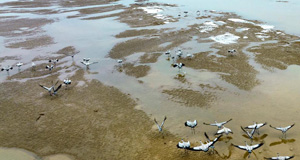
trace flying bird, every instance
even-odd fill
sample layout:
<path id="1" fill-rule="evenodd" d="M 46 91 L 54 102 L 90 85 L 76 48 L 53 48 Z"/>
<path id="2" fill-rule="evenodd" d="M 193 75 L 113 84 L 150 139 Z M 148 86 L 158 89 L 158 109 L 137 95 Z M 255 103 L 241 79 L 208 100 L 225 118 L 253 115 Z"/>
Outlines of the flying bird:
<path id="1" fill-rule="evenodd" d="M 270 160 L 288 160 L 294 158 L 294 156 L 279 156 L 279 153 L 277 153 L 277 157 L 266 158 L 265 156 L 265 159 Z"/>
<path id="2" fill-rule="evenodd" d="M 213 140 L 212 142 L 205 131 L 204 134 L 207 139 L 207 144 L 211 145 L 210 146 L 209 148 L 212 148 L 214 154 L 214 150 L 215 146 L 214 148 L 214 143 L 216 143 L 222 135 L 221 135 Z M 211 143 L 213 144 L 208 144 Z"/>
<path id="3" fill-rule="evenodd" d="M 162 128 L 167 118 L 166 115 L 163 121 L 162 121 L 161 125 L 158 124 L 155 118 L 154 117 L 154 122 L 155 122 L 158 128 L 159 132 L 162 132 Z"/>
<path id="4" fill-rule="evenodd" d="M 177 148 L 184 149 L 190 148 L 190 142 L 189 141 L 185 142 L 184 143 L 183 138 L 181 143 L 180 141 L 177 145 Z"/>
<path id="5" fill-rule="evenodd" d="M 48 69 L 50 71 L 52 71 L 54 67 L 55 66 L 51 64 L 50 66 L 48 65 L 44 68 Z"/>
<path id="6" fill-rule="evenodd" d="M 2 67 L 1 70 L 2 71 L 6 70 L 8 72 L 10 72 L 8 71 L 13 69 L 13 67 L 8 65 L 7 67 Z"/>
<path id="7" fill-rule="evenodd" d="M 194 129 L 197 125 L 197 120 L 193 120 L 195 121 L 186 121 L 185 124 L 186 127 L 190 127 L 191 128 L 193 133 L 195 133 L 195 129 Z"/>
<path id="8" fill-rule="evenodd" d="M 204 143 L 201 142 L 203 141 L 200 141 L 201 145 L 196 147 L 191 148 L 190 150 L 195 151 L 202 151 L 207 152 L 211 146 L 213 146 L 219 139 L 222 135 L 219 136 L 212 141 L 209 140 L 209 142 L 204 144 Z"/>
<path id="9" fill-rule="evenodd" d="M 90 62 L 89 60 L 87 61 L 81 61 L 82 65 L 83 63 L 88 69 L 90 65 L 98 63 L 99 62 Z"/>
<path id="10" fill-rule="evenodd" d="M 270 127 L 275 129 L 278 130 L 282 131 L 283 135 L 282 138 L 284 135 L 286 139 L 286 132 L 295 125 L 295 123 L 291 125 L 286 127 L 274 127 L 270 125 Z"/>
<path id="11" fill-rule="evenodd" d="M 204 122 L 203 124 L 213 126 L 217 126 L 219 130 L 220 128 L 221 130 L 221 127 L 232 120 L 231 118 L 230 120 L 218 123 L 216 120 L 215 123 L 213 123 L 209 124 Z"/>
<path id="12" fill-rule="evenodd" d="M 50 87 L 47 87 L 43 85 L 39 84 L 40 86 L 49 92 L 50 96 L 52 95 L 52 91 L 54 91 L 54 87 L 58 82 L 58 81 Z"/>
<path id="13" fill-rule="evenodd" d="M 250 133 L 247 131 L 241 126 L 241 128 L 251 140 L 252 143 L 253 139 L 253 136 L 256 130 L 257 126 L 253 129 L 252 130 Z"/>
<path id="14" fill-rule="evenodd" d="M 174 69 L 176 66 L 179 70 L 180 73 L 182 68 L 182 67 L 186 65 L 182 63 L 177 63 L 173 64 Z"/>
<path id="15" fill-rule="evenodd" d="M 264 143 L 262 143 L 254 145 L 249 146 L 245 140 L 246 145 L 244 146 L 231 144 L 234 146 L 240 149 L 245 150 L 249 153 L 248 159 L 249 157 L 250 159 L 250 153 L 251 155 L 252 151 L 262 146 Z"/>
<path id="16" fill-rule="evenodd" d="M 51 60 L 50 58 L 49 63 L 53 63 L 55 64 L 60 60 L 58 59 L 53 59 Z"/>
<path id="17" fill-rule="evenodd" d="M 62 84 L 61 84 L 55 89 L 53 86 L 53 95 L 57 95 L 58 90 L 61 88 Z"/>
<path id="18" fill-rule="evenodd" d="M 223 128 L 217 131 L 218 132 L 214 135 L 223 134 L 224 132 L 227 136 L 230 132 L 232 134 L 234 133 L 230 130 L 232 129 L 226 128 L 224 125 Z"/>
<path id="19" fill-rule="evenodd" d="M 255 123 L 252 125 L 248 125 L 250 126 L 245 127 L 245 129 L 252 129 L 256 128 L 256 133 L 259 135 L 260 134 L 259 129 L 260 128 L 266 125 L 267 123 L 268 122 L 262 123 L 253 122 Z"/>

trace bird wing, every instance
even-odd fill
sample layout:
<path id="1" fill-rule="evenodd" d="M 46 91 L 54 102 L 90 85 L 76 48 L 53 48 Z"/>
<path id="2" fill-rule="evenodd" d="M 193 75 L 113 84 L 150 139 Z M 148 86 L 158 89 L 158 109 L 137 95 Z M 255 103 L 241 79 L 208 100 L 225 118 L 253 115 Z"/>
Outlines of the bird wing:
<path id="1" fill-rule="evenodd" d="M 258 127 L 256 128 L 259 128 L 264 126 L 268 123 L 267 122 L 264 123 L 255 125 Z"/>
<path id="2" fill-rule="evenodd" d="M 242 128 L 243 132 L 247 133 L 245 134 L 248 135 L 250 137 L 249 133 L 241 126 L 241 130 Z"/>
<path id="3" fill-rule="evenodd" d="M 208 142 L 212 142 L 211 141 L 208 136 L 206 132 L 204 132 L 205 137 L 207 138 Z"/>
<path id="4" fill-rule="evenodd" d="M 234 146 L 238 148 L 243 150 L 247 150 L 247 147 L 246 146 L 242 146 L 231 144 Z"/>
<path id="5" fill-rule="evenodd" d="M 251 129 L 255 128 L 256 124 L 252 125 L 250 125 L 244 128 L 247 129 Z"/>
<path id="6" fill-rule="evenodd" d="M 278 127 L 274 127 L 270 125 L 270 127 L 277 130 L 282 131 L 282 128 Z"/>
<path id="7" fill-rule="evenodd" d="M 53 91 L 56 92 L 61 88 L 62 84 L 61 84 Z"/>
<path id="8" fill-rule="evenodd" d="M 253 145 L 251 146 L 253 150 L 254 150 L 262 146 L 264 143 L 260 143 L 260 144 Z"/>
<path id="9" fill-rule="evenodd" d="M 203 151 L 203 146 L 202 145 L 200 146 L 194 147 L 190 150 L 197 151 Z"/>
<path id="10" fill-rule="evenodd" d="M 220 138 L 221 137 L 223 136 L 221 135 L 219 136 L 212 141 L 214 142 L 210 145 L 209 146 L 209 147 L 215 144 Z"/>
<path id="11" fill-rule="evenodd" d="M 252 130 L 250 134 L 252 135 L 250 136 L 253 136 L 257 128 L 257 126 L 253 129 Z"/>
<path id="12" fill-rule="evenodd" d="M 166 115 L 163 121 L 162 120 L 161 128 L 162 128 L 164 124 L 166 119 L 167 119 Z"/>
<path id="13" fill-rule="evenodd" d="M 295 123 L 287 127 L 287 131 L 288 130 L 294 126 L 295 124 Z"/>
<path id="14" fill-rule="evenodd" d="M 221 122 L 222 126 L 223 125 L 231 121 L 233 119 L 229 119 L 228 121 Z"/>
<path id="15" fill-rule="evenodd" d="M 154 122 L 155 122 L 159 130 L 161 128 L 158 124 L 155 118 L 154 117 Z"/>
<path id="16" fill-rule="evenodd" d="M 40 84 L 39 83 L 40 86 L 48 91 L 52 89 L 47 87 L 46 87 Z"/>
<path id="17" fill-rule="evenodd" d="M 225 131 L 224 127 L 223 129 L 218 130 L 216 134 L 221 134 Z"/>
<path id="18" fill-rule="evenodd" d="M 205 123 L 205 122 L 202 124 L 206 125 L 217 126 L 215 123 L 211 124 Z"/>
<path id="19" fill-rule="evenodd" d="M 274 157 L 268 158 L 264 157 L 264 159 L 269 160 L 278 160 L 278 157 Z"/>
<path id="20" fill-rule="evenodd" d="M 87 65 L 87 63 L 83 61 L 81 61 L 82 64 Z"/>
<path id="21" fill-rule="evenodd" d="M 293 156 L 286 156 L 286 160 L 294 158 L 294 154 Z"/>

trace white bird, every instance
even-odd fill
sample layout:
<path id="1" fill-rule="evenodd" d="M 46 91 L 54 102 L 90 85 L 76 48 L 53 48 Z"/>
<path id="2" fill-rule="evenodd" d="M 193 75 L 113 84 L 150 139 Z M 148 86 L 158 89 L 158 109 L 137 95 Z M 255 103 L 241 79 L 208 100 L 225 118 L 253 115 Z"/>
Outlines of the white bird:
<path id="1" fill-rule="evenodd" d="M 19 68 L 23 65 L 23 63 L 19 62 L 15 65 Z"/>
<path id="2" fill-rule="evenodd" d="M 36 66 L 36 65 L 33 61 L 32 63 L 32 70 L 35 70 Z"/>
<path id="3" fill-rule="evenodd" d="M 195 121 L 186 121 L 185 124 L 186 127 L 190 127 L 191 128 L 193 133 L 195 133 L 195 129 L 194 129 L 197 125 L 197 120 L 193 120 Z"/>
<path id="4" fill-rule="evenodd" d="M 295 125 L 295 123 L 291 125 L 286 127 L 274 127 L 270 125 L 270 127 L 275 129 L 278 130 L 282 131 L 283 135 L 283 137 L 284 135 L 286 139 L 286 132 Z"/>
<path id="5" fill-rule="evenodd" d="M 245 140 L 246 145 L 244 146 L 237 145 L 231 144 L 234 146 L 240 149 L 245 150 L 249 153 L 248 159 L 249 157 L 250 159 L 250 153 L 251 155 L 252 151 L 262 146 L 264 143 L 262 143 L 254 145 L 249 146 Z"/>
<path id="6" fill-rule="evenodd" d="M 232 50 L 228 50 L 228 52 L 231 56 L 235 55 L 233 54 L 237 52 L 236 51 L 235 49 L 230 49 Z"/>
<path id="7" fill-rule="evenodd" d="M 50 96 L 52 95 L 52 89 L 54 92 L 54 87 L 58 82 L 58 81 L 50 87 L 47 87 L 40 84 L 39 85 L 43 88 L 49 92 Z"/>
<path id="8" fill-rule="evenodd" d="M 122 59 L 118 59 L 117 62 L 120 66 L 122 66 L 123 60 Z"/>
<path id="9" fill-rule="evenodd" d="M 155 118 L 154 117 L 154 122 L 155 122 L 158 128 L 159 132 L 162 132 L 162 128 L 164 124 L 166 119 L 167 119 L 166 115 L 164 119 L 161 124 L 161 125 L 158 124 Z"/>
<path id="10" fill-rule="evenodd" d="M 200 11 L 198 9 L 196 13 L 198 17 L 199 15 L 200 17 Z"/>
<path id="11" fill-rule="evenodd" d="M 267 123 L 268 122 L 262 123 L 253 122 L 255 123 L 252 125 L 248 125 L 250 126 L 245 127 L 245 129 L 252 129 L 256 128 L 256 131 L 259 136 L 260 132 L 259 134 L 259 128 L 260 128 L 266 125 Z"/>
<path id="12" fill-rule="evenodd" d="M 50 58 L 49 63 L 53 63 L 52 62 L 55 64 L 60 60 L 58 59 L 53 59 L 51 60 Z"/>
<path id="13" fill-rule="evenodd" d="M 266 158 L 264 159 L 271 160 L 288 160 L 294 158 L 294 156 L 279 156 L 279 153 L 277 153 L 277 157 Z"/>
<path id="14" fill-rule="evenodd" d="M 215 143 L 216 143 L 222 135 L 221 134 L 218 138 L 217 136 L 217 140 L 216 137 L 212 142 L 205 131 L 204 134 L 208 141 L 207 140 L 208 145 L 210 143 L 212 143 L 209 148 L 213 148 L 212 149 L 214 153 L 214 147 L 215 149 L 214 144 Z"/>
<path id="15" fill-rule="evenodd" d="M 168 59 L 171 55 L 171 51 L 169 49 L 166 53 L 165 51 L 165 55 L 167 55 Z"/>
<path id="16" fill-rule="evenodd" d="M 257 128 L 257 126 L 253 129 L 252 130 L 250 133 L 247 131 L 241 126 L 241 128 L 251 140 L 252 141 L 253 140 L 253 136 Z"/>
<path id="17" fill-rule="evenodd" d="M 230 119 L 230 120 L 218 123 L 216 120 L 215 123 L 209 124 L 204 122 L 203 124 L 213 126 L 217 126 L 219 130 L 220 129 L 221 129 L 222 126 L 227 123 L 231 121 L 233 119 Z"/>
<path id="18" fill-rule="evenodd" d="M 183 138 L 181 143 L 180 141 L 177 145 L 177 148 L 183 149 L 187 149 L 190 148 L 190 142 L 189 141 L 185 142 L 184 143 Z"/>
<path id="19" fill-rule="evenodd" d="M 55 67 L 51 64 L 50 66 L 48 65 L 47 64 L 46 69 L 50 70 L 48 71 L 53 71 L 51 70 Z"/>
<path id="20" fill-rule="evenodd" d="M 83 58 L 83 61 L 88 62 L 90 59 L 91 58 Z"/>
<path id="21" fill-rule="evenodd" d="M 216 143 L 222 135 L 219 136 L 212 141 L 210 141 L 207 143 L 203 144 L 201 140 L 200 142 L 201 144 L 202 145 L 191 148 L 192 151 L 202 151 L 207 152 L 208 151 L 210 147 L 214 145 L 214 143 Z"/>
<path id="22" fill-rule="evenodd" d="M 182 63 L 177 63 L 173 64 L 174 69 L 176 66 L 179 70 L 180 73 L 182 68 L 182 67 L 186 65 Z"/>
<path id="23" fill-rule="evenodd" d="M 232 130 L 226 127 L 224 125 L 223 128 L 217 131 L 218 132 L 214 135 L 223 134 L 224 132 L 227 136 L 229 133 L 233 134 L 233 132 L 231 131 Z"/>
<path id="24" fill-rule="evenodd" d="M 87 61 L 81 61 L 82 65 L 83 63 L 88 69 L 90 65 L 98 63 L 99 62 L 90 62 L 89 60 Z"/>
<path id="25" fill-rule="evenodd" d="M 185 56 L 189 59 L 190 59 L 194 56 L 192 54 L 188 54 Z"/>
<path id="26" fill-rule="evenodd" d="M 179 58 L 181 58 L 183 55 L 182 51 L 180 50 L 179 49 L 176 53 L 176 56 Z"/>
<path id="27" fill-rule="evenodd" d="M 2 67 L 1 70 L 2 71 L 6 70 L 8 72 L 10 72 L 8 71 L 13 69 L 13 67 L 8 65 L 7 67 Z"/>
<path id="28" fill-rule="evenodd" d="M 67 78 L 68 79 L 64 79 L 63 82 L 66 86 L 66 87 L 71 84 L 71 80 Z"/>

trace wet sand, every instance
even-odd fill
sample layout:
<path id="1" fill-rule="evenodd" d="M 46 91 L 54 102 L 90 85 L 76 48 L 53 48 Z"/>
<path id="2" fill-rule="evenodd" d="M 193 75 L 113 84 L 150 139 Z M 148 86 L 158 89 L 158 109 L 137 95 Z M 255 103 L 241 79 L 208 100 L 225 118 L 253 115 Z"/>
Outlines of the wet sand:
<path id="1" fill-rule="evenodd" d="M 0 34 L 4 52 L 0 56 L 1 67 L 14 64 L 20 61 L 27 61 L 18 72 L 16 68 L 8 73 L 1 72 L 0 95 L 0 148 L 0 159 L 15 155 L 26 155 L 30 159 L 46 159 L 50 160 L 63 159 L 199 159 L 238 159 L 247 156 L 244 152 L 232 147 L 230 143 L 242 145 L 246 139 L 239 127 L 249 125 L 255 120 L 274 125 L 287 125 L 296 122 L 296 126 L 288 134 L 288 140 L 279 139 L 280 133 L 266 126 L 261 130 L 262 134 L 254 139 L 254 143 L 265 142 L 264 146 L 256 151 L 251 159 L 260 159 L 271 156 L 277 153 L 298 156 L 299 146 L 297 131 L 299 95 L 297 83 L 300 77 L 295 75 L 300 72 L 299 66 L 299 37 L 277 30 L 272 26 L 256 20 L 247 20 L 234 13 L 203 10 L 200 16 L 190 13 L 186 15 L 182 13 L 163 14 L 164 9 L 168 11 L 179 6 L 171 4 L 139 2 L 131 5 L 124 5 L 118 1 L 54 1 L 40 1 L 36 0 L 28 2 L 2 2 Z M 212 138 L 217 128 L 202 125 L 203 122 L 221 121 L 234 118 L 227 126 L 234 131 L 234 135 L 225 136 L 215 145 L 218 153 L 213 155 L 202 152 L 184 152 L 175 146 L 182 139 L 191 141 L 192 146 L 199 146 L 199 140 L 205 140 L 203 133 L 207 132 Z M 125 24 L 129 29 L 125 30 L 121 27 L 116 33 L 107 35 L 95 33 L 95 37 L 86 36 L 89 30 L 77 30 L 62 26 L 68 24 L 95 24 L 99 21 Z M 67 77 L 73 81 L 71 86 L 62 88 L 57 96 L 51 96 L 37 84 L 50 86 L 52 81 L 61 80 Z M 178 48 L 184 52 L 184 56 L 175 60 L 187 65 L 183 68 L 184 76 L 180 76 L 177 68 L 171 67 L 172 60 L 163 54 L 169 49 L 174 57 Z M 185 121 L 197 119 L 199 124 L 194 135 L 183 125 Z M 157 131 L 153 118 L 160 122 L 166 114 L 167 118 L 163 135 Z M 87 70 L 80 62 L 81 58 L 92 57 L 93 61 L 100 61 Z M 64 30 L 66 37 L 77 32 L 78 37 L 64 41 L 54 30 Z M 60 59 L 52 72 L 45 69 L 48 59 Z M 111 41 L 105 48 L 108 52 L 100 53 L 101 47 L 107 44 L 100 44 L 97 40 L 106 38 Z M 118 65 L 115 59 L 124 59 L 124 64 Z M 31 60 L 37 64 L 35 71 L 31 67 Z M 193 54 L 192 58 L 185 57 L 189 53 Z M 6 13 L 12 13 L 17 16 L 7 16 Z M 227 53 L 234 48 L 236 53 Z M 280 118 L 286 116 L 290 117 L 287 119 Z M 47 18 L 40 18 L 45 14 Z M 69 57 L 75 54 L 74 58 Z"/>

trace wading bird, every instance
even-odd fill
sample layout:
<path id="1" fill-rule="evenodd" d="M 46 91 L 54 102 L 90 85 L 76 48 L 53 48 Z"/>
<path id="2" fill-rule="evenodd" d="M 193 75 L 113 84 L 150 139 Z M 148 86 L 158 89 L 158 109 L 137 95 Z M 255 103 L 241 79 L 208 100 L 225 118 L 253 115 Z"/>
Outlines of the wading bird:
<path id="1" fill-rule="evenodd" d="M 18 62 L 16 65 L 20 71 L 20 68 L 23 64 L 24 63 Z"/>
<path id="2" fill-rule="evenodd" d="M 66 86 L 66 87 L 71 84 L 71 80 L 67 78 L 68 79 L 64 79 L 63 82 Z"/>
<path id="3" fill-rule="evenodd" d="M 256 130 L 257 126 L 253 129 L 252 130 L 250 133 L 247 131 L 241 126 L 241 128 L 251 140 L 251 144 L 253 140 L 253 136 Z"/>
<path id="4" fill-rule="evenodd" d="M 295 123 L 291 125 L 286 127 L 274 127 L 270 125 L 270 127 L 275 129 L 278 130 L 282 131 L 283 135 L 282 138 L 284 138 L 284 135 L 286 140 L 286 132 L 295 125 Z"/>
<path id="5" fill-rule="evenodd" d="M 279 156 L 279 153 L 277 153 L 277 157 L 266 158 L 265 156 L 265 159 L 270 160 L 288 160 L 294 158 L 294 156 Z"/>
<path id="6" fill-rule="evenodd" d="M 200 11 L 198 9 L 196 13 L 198 17 L 199 15 L 200 17 Z"/>
<path id="7" fill-rule="evenodd" d="M 259 129 L 260 128 L 266 125 L 267 123 L 268 122 L 262 123 L 253 122 L 255 123 L 252 125 L 248 125 L 250 126 L 245 127 L 245 129 L 252 129 L 256 128 L 256 133 L 259 135 L 260 134 Z"/>
<path id="8" fill-rule="evenodd" d="M 162 132 L 162 128 L 167 118 L 166 115 L 163 121 L 162 121 L 161 125 L 158 124 L 155 118 L 154 117 L 154 122 L 155 122 L 158 128 L 159 132 Z"/>
<path id="9" fill-rule="evenodd" d="M 176 56 L 179 58 L 181 58 L 183 55 L 182 51 L 179 49 L 178 51 L 177 49 Z"/>
<path id="10" fill-rule="evenodd" d="M 230 129 L 225 127 L 224 125 L 223 128 L 217 131 L 218 132 L 214 135 L 223 134 L 224 132 L 227 136 L 229 133 L 233 134 L 233 133 Z"/>
<path id="11" fill-rule="evenodd" d="M 209 142 L 204 144 L 203 145 L 202 141 L 200 141 L 201 145 L 196 147 L 191 148 L 190 150 L 195 151 L 202 151 L 207 152 L 208 151 L 210 147 L 214 145 L 214 143 L 216 143 L 222 135 L 219 136 L 212 141 L 209 140 Z"/>
<path id="12" fill-rule="evenodd" d="M 188 54 L 186 55 L 187 59 L 190 59 L 188 60 L 192 59 L 193 55 L 192 54 Z"/>
<path id="13" fill-rule="evenodd" d="M 122 59 L 118 59 L 117 62 L 120 66 L 122 66 L 123 60 Z"/>
<path id="14" fill-rule="evenodd" d="M 233 119 L 230 119 L 230 120 L 218 123 L 216 120 L 215 123 L 213 123 L 209 124 L 204 122 L 203 124 L 213 126 L 217 126 L 219 130 L 220 129 L 221 129 L 222 126 L 227 123 L 231 121 Z"/>
<path id="15" fill-rule="evenodd" d="M 237 145 L 231 144 L 234 146 L 240 149 L 245 150 L 249 153 L 248 159 L 249 157 L 250 159 L 250 153 L 251 155 L 252 151 L 262 146 L 264 143 L 262 143 L 254 145 L 249 146 L 245 140 L 246 145 L 244 146 Z"/>
<path id="16" fill-rule="evenodd" d="M 35 70 L 36 66 L 36 65 L 33 61 L 32 63 L 32 69 Z"/>
<path id="17" fill-rule="evenodd" d="M 174 69 L 176 66 L 179 70 L 180 73 L 182 68 L 182 67 L 186 65 L 182 63 L 177 63 L 173 64 Z"/>
<path id="18" fill-rule="evenodd" d="M 195 133 L 195 128 L 197 125 L 197 120 L 193 120 L 195 121 L 187 121 L 185 122 L 185 126 L 190 127 L 192 131 L 192 133 L 196 134 Z"/>

